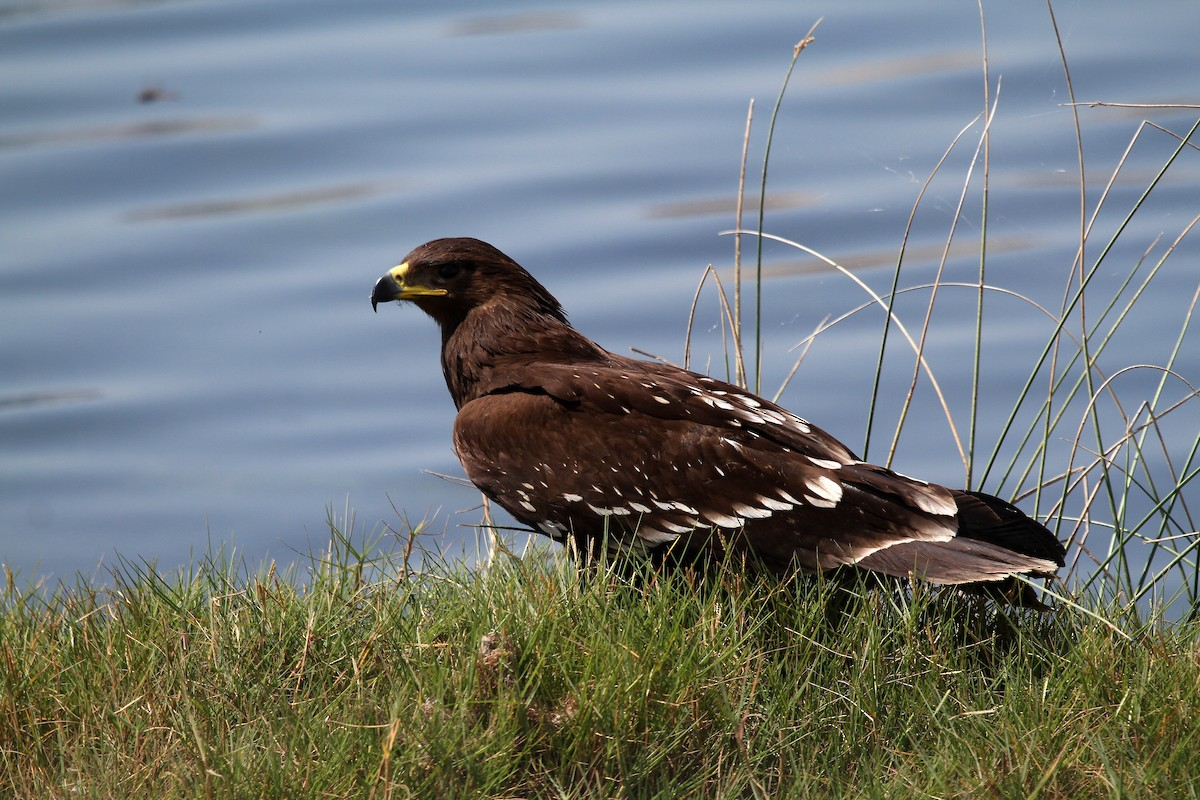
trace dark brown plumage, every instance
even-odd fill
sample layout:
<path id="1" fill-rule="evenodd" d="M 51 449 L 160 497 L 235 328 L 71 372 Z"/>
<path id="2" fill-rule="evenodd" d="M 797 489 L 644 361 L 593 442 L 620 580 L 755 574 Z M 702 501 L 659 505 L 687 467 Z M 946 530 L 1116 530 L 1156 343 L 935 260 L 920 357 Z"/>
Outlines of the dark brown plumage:
<path id="1" fill-rule="evenodd" d="M 626 557 L 664 552 L 682 559 L 747 548 L 763 566 L 784 575 L 797 567 L 813 572 L 847 565 L 900 577 L 918 577 L 939 585 L 1002 581 L 1013 575 L 1050 576 L 1064 563 L 1064 548 L 1049 531 L 1010 504 L 986 494 L 947 489 L 864 463 L 832 436 L 773 403 L 730 384 L 669 365 L 623 357 L 604 350 L 571 327 L 558 301 L 516 262 L 482 240 L 439 239 L 418 247 L 374 285 L 371 304 L 408 299 L 434 318 L 442 330 L 442 368 L 457 411 L 453 444 L 470 480 L 517 519 L 560 542 L 572 539 L 589 553 L 601 542 Z"/>

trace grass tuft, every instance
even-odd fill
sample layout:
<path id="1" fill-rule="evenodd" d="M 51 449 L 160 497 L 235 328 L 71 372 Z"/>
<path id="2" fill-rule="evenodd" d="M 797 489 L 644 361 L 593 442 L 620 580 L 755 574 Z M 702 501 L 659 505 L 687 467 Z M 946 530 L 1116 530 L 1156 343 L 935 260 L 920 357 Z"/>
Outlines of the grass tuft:
<path id="1" fill-rule="evenodd" d="M 1099 194 L 1088 191 L 1083 126 L 1062 39 L 1057 39 L 1069 95 L 1079 167 L 1079 242 L 1069 262 L 1045 267 L 1048 280 L 1061 282 L 1059 305 L 1003 286 L 989 265 L 990 129 L 999 110 L 1000 82 L 991 83 L 981 5 L 983 111 L 955 135 L 917 193 L 892 270 L 883 288 L 799 241 L 767 231 L 761 201 L 756 229 L 734 229 L 733 310 L 716 269 L 706 269 L 693 303 L 686 348 L 702 290 L 711 281 L 718 299 L 729 378 L 758 391 L 762 344 L 763 242 L 773 242 L 810 256 L 854 284 L 869 299 L 823 322 L 795 347 L 801 352 L 775 398 L 798 371 L 810 345 L 840 325 L 870 312 L 880 316 L 876 356 L 862 457 L 891 467 L 903 439 L 929 442 L 928 415 L 912 425 L 914 404 L 925 398 L 945 420 L 947 438 L 962 466 L 962 484 L 1022 502 L 1069 546 L 1069 567 L 1052 594 L 1078 606 L 1121 606 L 1123 614 L 1151 616 L 1168 607 L 1173 618 L 1200 616 L 1200 525 L 1192 496 L 1200 467 L 1200 382 L 1182 364 L 1197 346 L 1193 320 L 1200 297 L 1200 283 L 1188 297 L 1178 297 L 1178 266 L 1171 260 L 1200 222 L 1200 212 L 1181 221 L 1175 208 L 1159 213 L 1151 198 L 1184 158 L 1197 158 L 1200 120 L 1181 133 L 1146 121 L 1138 126 Z M 933 278 L 909 279 L 908 243 L 928 190 L 974 129 L 977 133 Z M 1015 324 L 1014 299 L 1024 307 L 1041 340 L 1029 354 L 1027 376 L 1020 386 L 993 386 L 982 377 L 988 357 L 1012 357 L 1004 343 Z M 1156 159 L 1152 177 L 1125 207 L 1117 207 L 1130 160 Z M 976 265 L 965 274 L 950 259 L 960 228 L 978 231 Z M 971 364 L 969 395 L 956 402 L 943 387 L 945 377 L 961 374 L 963 364 Z M 752 281 L 742 273 L 740 261 L 742 236 L 755 236 L 759 262 Z M 944 295 L 973 294 L 972 338 L 961 336 L 963 322 L 953 313 L 967 306 L 943 300 Z M 775 118 L 788 85 L 786 78 L 768 129 L 758 194 L 763 198 Z M 742 297 L 752 290 L 756 312 L 751 334 L 741 312 Z M 794 53 L 786 74 L 789 79 L 812 30 Z M 981 218 L 960 225 L 971 207 L 978 208 Z M 882 419 L 895 419 L 893 431 L 880 431 Z M 887 440 L 886 454 L 877 454 L 879 439 Z M 1048 3 L 1051 26 L 1058 37 L 1052 5 Z M 744 176 L 750 125 L 742 158 Z M 1160 232 L 1143 240 L 1145 228 Z M 984 406 L 996 417 L 985 421 Z"/>
<path id="2" fill-rule="evenodd" d="M 936 592 L 849 591 L 824 580 L 789 587 L 732 572 L 716 580 L 648 574 L 634 586 L 600 570 L 581 578 L 560 560 L 504 558 L 477 574 L 427 556 L 422 573 L 407 567 L 405 549 L 364 563 L 365 546 L 333 526 L 330 548 L 300 577 L 248 571 L 232 560 L 211 558 L 169 577 L 145 565 L 117 569 L 104 590 L 83 582 L 31 594 L 9 581 L 0 611 L 0 793 L 15 798 L 140 796 L 236 798 L 253 796 L 422 797 L 737 797 L 800 796 L 911 797 L 981 795 L 1056 797 L 1112 795 L 1171 796 L 1197 791 L 1195 741 L 1200 736 L 1197 627 L 1114 619 L 1121 630 L 1072 612 L 1011 614 L 977 600 Z"/>

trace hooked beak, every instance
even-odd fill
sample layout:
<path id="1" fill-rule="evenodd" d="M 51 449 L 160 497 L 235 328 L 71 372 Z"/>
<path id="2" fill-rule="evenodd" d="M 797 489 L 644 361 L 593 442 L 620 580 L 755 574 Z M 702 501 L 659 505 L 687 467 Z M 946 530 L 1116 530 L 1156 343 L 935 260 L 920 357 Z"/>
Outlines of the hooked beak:
<path id="1" fill-rule="evenodd" d="M 382 302 L 388 302 L 396 300 L 406 300 L 418 297 L 444 296 L 448 293 L 445 289 L 422 285 L 409 280 L 409 264 L 405 262 L 391 269 L 378 280 L 373 289 L 371 296 L 372 311 L 377 311 L 377 305 Z"/>

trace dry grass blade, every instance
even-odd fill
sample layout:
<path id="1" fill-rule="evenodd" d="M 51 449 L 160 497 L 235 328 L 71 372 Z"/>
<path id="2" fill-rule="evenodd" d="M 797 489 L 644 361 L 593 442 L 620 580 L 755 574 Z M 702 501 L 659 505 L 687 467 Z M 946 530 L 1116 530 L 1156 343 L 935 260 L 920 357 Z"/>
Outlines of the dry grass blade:
<path id="1" fill-rule="evenodd" d="M 888 303 L 867 284 L 851 271 L 819 252 L 802 244 L 777 235 L 744 230 L 739 233 L 758 236 L 762 239 L 776 241 L 802 251 L 819 259 L 849 279 L 871 297 L 873 304 L 881 308 L 908 343 L 928 379 L 941 407 L 947 421 L 949 430 L 965 467 L 966 454 L 957 430 L 949 404 L 938 380 L 927 360 L 921 355 L 920 346 L 900 319 L 891 311 Z M 721 235 L 730 235 L 740 231 L 722 231 Z"/>
<path id="2" fill-rule="evenodd" d="M 764 151 L 760 182 L 757 227 L 757 233 L 762 234 L 765 229 L 765 215 L 768 169 L 776 122 L 793 72 L 800 55 L 815 40 L 814 33 L 823 20 L 818 19 L 799 43 L 795 44 L 791 62 L 786 73 L 770 118 Z M 755 350 L 753 392 L 761 393 L 762 339 L 762 238 L 756 239 L 755 310 Z"/>
<path id="3" fill-rule="evenodd" d="M 900 294 L 899 282 L 908 242 L 912 232 L 917 213 L 929 188 L 962 138 L 981 118 L 977 116 L 965 126 L 953 138 L 923 183 L 915 199 L 903 232 L 892 279 L 892 283 L 882 327 L 873 385 L 868 409 L 866 429 L 864 436 L 863 457 L 869 458 L 871 441 L 874 430 L 878 399 L 881 394 L 881 386 L 890 330 L 894 315 L 894 300 Z M 919 355 L 916 364 L 921 363 Z"/>
<path id="4" fill-rule="evenodd" d="M 1198 400 L 1177 360 L 1187 349 L 1188 329 L 1200 289 L 1184 313 L 1182 326 L 1161 363 L 1136 357 L 1135 364 L 1109 363 L 1150 303 L 1151 289 L 1160 285 L 1169 258 L 1191 234 L 1200 217 L 1192 217 L 1164 249 L 1155 237 L 1130 267 L 1114 275 L 1111 264 L 1126 247 L 1132 223 L 1181 153 L 1200 150 L 1193 141 L 1200 120 L 1184 136 L 1145 120 L 1138 125 L 1093 202 L 1089 203 L 1084 135 L 1068 58 L 1051 2 L 1047 6 L 1071 106 L 1079 193 L 1078 238 L 1056 312 L 1040 300 L 996 285 L 987 280 L 991 130 L 999 110 L 999 84 L 990 83 L 985 20 L 981 3 L 984 111 L 955 136 L 921 186 L 908 217 L 888 292 L 877 292 L 843 266 L 798 242 L 763 230 L 763 202 L 775 114 L 771 119 L 760 192 L 758 229 L 725 231 L 735 236 L 734 300 L 732 313 L 722 293 L 722 323 L 741 331 L 741 236 L 758 237 L 757 306 L 752 387 L 759 391 L 762 345 L 762 250 L 765 241 L 776 241 L 813 256 L 852 280 L 871 299 L 847 311 L 829 315 L 794 347 L 803 350 L 782 383 L 787 387 L 815 338 L 872 306 L 885 310 L 868 411 L 864 456 L 868 456 L 878 413 L 892 327 L 902 335 L 914 357 L 883 464 L 893 463 L 922 382 L 927 380 L 963 466 L 967 486 L 1008 486 L 1008 496 L 1033 497 L 1035 514 L 1058 525 L 1079 546 L 1071 566 L 1085 590 L 1093 585 L 1084 574 L 1088 557 L 1114 597 L 1147 597 L 1167 574 L 1183 575 L 1196 589 L 1179 595 L 1194 606 L 1200 599 L 1200 569 L 1195 565 L 1189 540 L 1172 551 L 1164 568 L 1152 543 L 1144 554 L 1132 555 L 1134 544 L 1169 541 L 1191 529 L 1192 506 L 1185 495 L 1200 442 L 1176 431 Z M 994 435 L 990 421 L 981 429 L 981 363 L 993 323 L 984 324 L 985 300 L 992 296 L 1017 298 L 1049 323 L 1045 340 Z M 964 137 L 982 119 L 982 129 L 965 170 L 933 279 L 916 286 L 901 286 L 901 274 L 918 211 L 934 181 Z M 976 295 L 969 404 L 970 423 L 965 440 L 927 354 L 940 319 L 942 293 L 950 289 L 968 289 Z M 1174 149 L 1098 243 L 1102 225 L 1122 187 L 1117 183 L 1141 157 L 1141 144 L 1153 130 L 1175 139 Z M 950 279 L 951 250 L 973 186 L 980 189 L 979 258 L 976 281 Z M 898 298 L 916 290 L 929 294 L 915 335 L 906 328 L 897 309 Z M 1126 395 L 1152 371 L 1158 371 L 1157 385 L 1134 405 Z M 985 430 L 995 437 L 984 462 L 977 461 L 977 437 Z M 1168 380 L 1189 388 L 1184 398 L 1168 397 Z M 1104 530 L 1110 541 L 1093 551 L 1087 539 Z M 1133 537 L 1127 527 L 1134 504 L 1140 508 Z M 748 336 L 734 336 L 735 351 L 750 345 Z M 1190 448 L 1181 463 L 1178 448 Z"/>
<path id="5" fill-rule="evenodd" d="M 720 306 L 722 342 L 727 367 L 730 348 L 725 338 L 727 333 L 732 339 L 732 349 L 734 360 L 733 376 L 728 377 L 744 387 L 745 369 L 740 326 L 735 323 L 736 311 L 731 309 L 726 292 L 719 275 L 710 264 L 703 273 L 695 291 L 689 311 L 685 334 L 683 367 L 689 370 L 691 357 L 691 342 L 699 302 L 705 283 L 711 278 L 716 285 L 717 298 Z"/>
<path id="6" fill-rule="evenodd" d="M 911 379 L 902 405 L 898 422 L 884 463 L 886 467 L 892 465 L 919 380 L 921 364 L 934 313 L 934 309 L 955 234 L 965 205 L 976 165 L 986 146 L 999 97 L 998 86 L 995 101 L 984 122 L 984 127 L 975 151 L 968 166 L 950 227 L 931 287 L 930 294 L 918 342 L 918 349 Z M 969 488 L 973 453 L 969 450 L 963 454 L 964 469 L 967 475 L 967 485 Z M 977 316 L 977 333 L 975 353 L 976 377 L 977 382 L 979 344 L 980 338 L 978 326 L 981 322 L 981 316 Z M 977 386 L 973 391 L 972 410 L 978 405 Z M 983 274 L 981 269 L 980 282 L 982 287 Z M 971 431 L 975 427 L 972 421 Z M 955 432 L 956 441 L 959 435 Z"/>

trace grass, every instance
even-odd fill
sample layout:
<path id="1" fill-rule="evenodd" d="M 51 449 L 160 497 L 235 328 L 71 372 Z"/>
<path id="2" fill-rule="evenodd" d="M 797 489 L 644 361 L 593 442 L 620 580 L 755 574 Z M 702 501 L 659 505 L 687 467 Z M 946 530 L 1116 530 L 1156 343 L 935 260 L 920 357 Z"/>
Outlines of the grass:
<path id="1" fill-rule="evenodd" d="M 778 399 L 819 337 L 873 312 L 879 317 L 876 353 L 861 456 L 890 467 L 904 438 L 930 442 L 929 425 L 940 415 L 962 469 L 962 484 L 1020 501 L 1029 498 L 1035 514 L 1067 543 L 1071 558 L 1064 583 L 1053 591 L 1063 601 L 1076 594 L 1145 613 L 1168 606 L 1175 617 L 1200 615 L 1200 521 L 1187 495 L 1200 473 L 1200 386 L 1184 371 L 1199 346 L 1192 323 L 1200 296 L 1200 284 L 1189 297 L 1173 297 L 1159 290 L 1175 252 L 1187 244 L 1200 215 L 1180 218 L 1178 207 L 1157 213 L 1151 197 L 1182 159 L 1197 158 L 1199 121 L 1180 132 L 1142 121 L 1098 194 L 1089 183 L 1080 106 L 1076 101 L 1067 55 L 1048 1 L 1070 99 L 1078 158 L 1079 238 L 1072 260 L 1047 271 L 1061 281 L 1058 305 L 1004 287 L 988 269 L 991 128 L 999 107 L 999 82 L 990 78 L 982 7 L 984 93 L 981 113 L 955 136 L 918 191 L 887 287 L 878 289 L 834 259 L 766 229 L 763 208 L 775 122 L 797 60 L 811 40 L 816 26 L 797 46 L 769 122 L 760 177 L 757 227 L 744 228 L 739 200 L 731 301 L 715 269 L 706 271 L 693 303 L 693 321 L 704 286 L 711 280 L 717 290 L 728 380 L 762 392 L 764 242 L 774 242 L 810 257 L 854 283 L 868 299 L 820 323 L 814 333 L 795 345 L 801 353 L 774 397 Z M 943 169 L 971 141 L 970 132 L 977 131 L 934 276 L 909 281 L 908 244 L 928 190 L 937 183 L 945 194 Z M 1043 338 L 1029 358 L 1027 377 L 1015 386 L 997 386 L 981 379 L 989 354 L 1004 355 L 1001 344 L 1020 319 Z M 742 237 L 756 240 L 753 328 L 743 315 Z M 978 231 L 975 263 L 964 268 L 952 258 L 960 228 Z M 938 376 L 961 372 L 970 364 L 970 393 L 956 403 L 948 397 Z M 1148 169 L 1153 176 L 1125 207 L 1118 198 L 1136 169 Z M 962 336 L 963 292 L 973 295 L 973 337 Z M 739 198 L 743 195 L 753 113 L 752 104 L 743 151 Z M 928 398 L 935 411 L 912 421 L 921 398 Z M 981 420 L 983 408 L 1001 410 L 998 420 Z M 1121 361 L 1123 351 L 1144 354 L 1145 361 Z M 1150 237 L 1133 231 L 1148 228 L 1158 232 Z"/>
<path id="2" fill-rule="evenodd" d="M 888 288 L 880 291 L 824 255 L 812 254 L 860 285 L 868 301 L 822 324 L 815 337 L 874 310 L 880 319 L 875 398 L 900 397 L 895 410 L 871 404 L 864 451 L 890 463 L 920 397 L 933 396 L 962 460 L 965 483 L 1031 501 L 1075 556 L 1051 613 L 1009 612 L 975 599 L 925 589 L 848 592 L 820 579 L 779 586 L 730 568 L 720 579 L 645 574 L 633 585 L 601 571 L 580 576 L 558 558 L 493 551 L 477 572 L 415 551 L 409 530 L 390 554 L 331 519 L 329 552 L 312 555 L 303 574 L 253 570 L 218 553 L 171 575 L 126 561 L 105 582 L 26 588 L 8 573 L 0 606 L 0 796 L 17 798 L 482 797 L 510 798 L 1011 797 L 1200 797 L 1200 578 L 1197 525 L 1186 492 L 1200 471 L 1196 391 L 1181 369 L 1196 301 L 1185 302 L 1156 363 L 1114 364 L 1110 357 L 1198 217 L 1175 225 L 1165 240 L 1136 243 L 1142 256 L 1123 268 L 1117 261 L 1160 178 L 1194 149 L 1192 134 L 1140 126 L 1103 192 L 1089 207 L 1080 122 L 1080 240 L 1056 308 L 1001 288 L 987 272 L 989 132 L 997 107 L 984 50 L 984 113 L 953 139 L 914 203 L 912 219 L 952 153 L 978 132 L 937 276 L 912 285 L 906 267 L 907 230 Z M 719 292 L 732 346 L 729 376 L 753 387 L 761 381 L 763 241 L 813 251 L 766 231 L 763 213 L 770 135 L 762 168 L 757 229 L 739 230 L 732 302 Z M 1045 321 L 1045 337 L 1000 426 L 992 431 L 977 417 L 996 298 L 1018 299 Z M 930 346 L 939 335 L 938 296 L 968 290 L 976 307 L 975 334 L 968 348 L 973 390 L 964 409 L 944 400 Z M 1169 138 L 1177 144 L 1137 201 L 1113 215 L 1110 190 L 1145 137 Z M 948 255 L 964 213 L 978 209 L 979 255 L 972 275 L 956 275 Z M 741 236 L 757 237 L 752 332 L 742 331 Z M 881 391 L 898 363 L 902 391 Z M 928 298 L 914 319 L 903 298 Z M 748 370 L 742 343 L 754 346 Z"/>
<path id="3" fill-rule="evenodd" d="M 548 797 L 1044 797 L 1196 796 L 1200 791 L 1195 743 L 1200 737 L 1200 641 L 1194 624 L 1158 625 L 1116 618 L 1123 631 L 1068 611 L 1007 617 L 984 603 L 946 594 L 874 592 L 843 602 L 828 583 L 786 587 L 730 573 L 717 584 L 654 575 L 635 588 L 604 573 L 583 580 L 561 562 L 504 558 L 482 575 L 444 564 L 410 572 L 401 556 L 371 562 L 335 526 L 329 553 L 314 558 L 306 576 L 250 574 L 235 562 L 212 559 L 169 579 L 144 566 L 125 565 L 105 591 L 81 584 L 45 597 L 8 586 L 0 619 L 0 795 L 7 797 Z"/>

